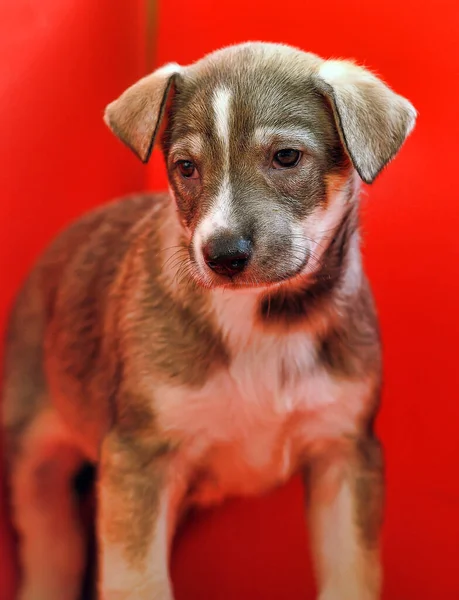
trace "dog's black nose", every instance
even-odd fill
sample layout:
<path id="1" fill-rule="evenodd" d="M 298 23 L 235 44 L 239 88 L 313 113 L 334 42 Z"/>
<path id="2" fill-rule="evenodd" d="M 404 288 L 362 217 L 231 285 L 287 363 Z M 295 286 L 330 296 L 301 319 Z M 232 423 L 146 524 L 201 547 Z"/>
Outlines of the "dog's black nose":
<path id="1" fill-rule="evenodd" d="M 208 240 L 203 249 L 203 253 L 204 259 L 209 268 L 220 275 L 231 277 L 242 272 L 250 261 L 252 244 L 250 240 L 226 234 L 220 234 Z"/>

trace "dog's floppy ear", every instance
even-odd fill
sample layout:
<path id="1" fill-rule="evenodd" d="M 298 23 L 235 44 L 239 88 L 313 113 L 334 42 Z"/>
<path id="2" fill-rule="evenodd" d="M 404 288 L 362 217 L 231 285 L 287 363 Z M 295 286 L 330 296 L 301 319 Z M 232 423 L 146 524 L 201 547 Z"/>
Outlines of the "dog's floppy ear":
<path id="1" fill-rule="evenodd" d="M 104 119 L 109 127 L 144 163 L 148 162 L 164 113 L 170 89 L 173 83 L 174 77 L 182 70 L 178 64 L 168 64 L 140 80 L 125 91 L 121 96 L 106 107 Z"/>
<path id="2" fill-rule="evenodd" d="M 331 103 L 340 136 L 353 164 L 363 181 L 371 184 L 384 166 L 394 157 L 413 128 L 416 120 L 416 111 L 408 100 L 398 95 L 379 79 L 365 69 L 347 61 L 331 60 L 323 63 L 318 72 L 318 87 Z"/>

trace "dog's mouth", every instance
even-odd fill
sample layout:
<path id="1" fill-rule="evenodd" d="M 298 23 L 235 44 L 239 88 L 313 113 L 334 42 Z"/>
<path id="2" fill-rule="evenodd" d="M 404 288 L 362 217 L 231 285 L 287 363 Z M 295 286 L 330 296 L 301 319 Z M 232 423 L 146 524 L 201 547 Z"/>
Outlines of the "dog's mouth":
<path id="1" fill-rule="evenodd" d="M 246 270 L 240 273 L 235 274 L 227 273 L 223 274 L 217 273 L 211 269 L 197 264 L 192 255 L 191 256 L 192 267 L 190 274 L 197 285 L 205 289 L 215 289 L 219 288 L 236 291 L 262 291 L 268 289 L 294 285 L 302 281 L 307 275 L 308 267 L 310 260 L 310 254 L 306 252 L 300 263 L 282 269 L 278 267 L 273 273 L 267 273 L 264 269 L 253 264 L 249 264 Z"/>

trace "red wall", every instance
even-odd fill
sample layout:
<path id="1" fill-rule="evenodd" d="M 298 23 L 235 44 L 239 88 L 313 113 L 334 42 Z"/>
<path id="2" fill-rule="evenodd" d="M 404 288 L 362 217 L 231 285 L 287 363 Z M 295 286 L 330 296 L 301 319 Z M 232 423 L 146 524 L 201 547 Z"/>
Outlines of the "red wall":
<path id="1" fill-rule="evenodd" d="M 218 4 L 213 0 L 160 0 L 156 63 L 173 60 L 186 63 L 221 45 L 251 39 L 288 42 L 326 56 L 352 57 L 378 71 L 396 90 L 410 98 L 420 112 L 418 127 L 397 159 L 364 196 L 365 257 L 380 311 L 385 344 L 386 388 L 379 428 L 386 447 L 388 467 L 388 496 L 385 532 L 386 600 L 448 600 L 459 597 L 459 582 L 456 572 L 459 561 L 459 370 L 456 366 L 458 331 L 459 194 L 455 180 L 459 126 L 456 107 L 459 90 L 459 56 L 456 43 L 459 29 L 458 0 L 381 0 L 377 3 L 354 0 L 313 3 L 239 0 Z M 13 293 L 37 252 L 61 225 L 96 203 L 145 185 L 147 175 L 152 188 L 164 185 L 164 174 L 158 156 L 147 169 L 110 136 L 101 121 L 103 106 L 144 71 L 144 0 L 12 1 L 0 3 L 0 56 L 5 57 L 0 74 L 0 225 L 1 229 L 0 262 L 3 272 L 0 299 L 0 329 Z M 296 481 L 265 499 L 234 502 L 197 518 L 180 534 L 172 564 L 178 600 L 294 600 L 314 597 L 303 521 L 301 488 Z M 11 546 L 0 546 L 0 600 L 11 600 Z M 0 538 L 5 523 L 0 505 Z"/>

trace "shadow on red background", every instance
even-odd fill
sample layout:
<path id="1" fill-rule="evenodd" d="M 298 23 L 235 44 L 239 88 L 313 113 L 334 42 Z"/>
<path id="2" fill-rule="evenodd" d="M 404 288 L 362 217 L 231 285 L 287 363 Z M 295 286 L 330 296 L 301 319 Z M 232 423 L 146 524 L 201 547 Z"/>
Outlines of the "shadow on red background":
<path id="1" fill-rule="evenodd" d="M 396 90 L 411 99 L 420 112 L 418 127 L 397 159 L 364 196 L 365 259 L 380 311 L 385 347 L 386 387 L 379 429 L 385 445 L 388 465 L 388 492 L 384 558 L 386 570 L 385 600 L 430 600 L 459 598 L 457 567 L 459 563 L 459 397 L 458 338 L 459 193 L 456 182 L 459 130 L 456 107 L 459 89 L 459 54 L 456 46 L 459 29 L 459 6 L 455 0 L 361 2 L 357 0 L 324 3 L 234 2 L 160 0 L 156 63 L 171 61 L 186 63 L 221 45 L 252 39 L 287 42 L 326 56 L 352 57 L 380 73 Z M 0 75 L 1 262 L 5 276 L 0 290 L 0 327 L 13 294 L 30 263 L 52 234 L 72 217 L 113 196 L 148 185 L 156 189 L 166 182 L 159 157 L 145 170 L 105 129 L 100 119 L 104 105 L 141 74 L 144 68 L 144 2 L 43 0 L 39 4 L 18 0 L 0 8 L 0 56 L 6 56 Z M 172 562 L 178 600 L 277 600 L 314 598 L 299 484 L 295 481 L 269 498 L 235 502 L 196 519 L 180 534 Z M 13 572 L 4 520 L 0 522 L 5 544 L 0 548 L 0 599 L 11 600 Z"/>

